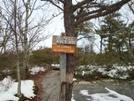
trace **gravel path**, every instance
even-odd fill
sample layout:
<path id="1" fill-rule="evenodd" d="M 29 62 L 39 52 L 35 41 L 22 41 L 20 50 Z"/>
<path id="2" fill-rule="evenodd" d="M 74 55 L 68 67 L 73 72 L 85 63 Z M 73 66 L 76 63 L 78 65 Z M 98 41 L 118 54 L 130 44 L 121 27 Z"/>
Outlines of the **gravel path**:
<path id="1" fill-rule="evenodd" d="M 108 80 L 95 81 L 91 83 L 92 82 L 84 82 L 86 81 L 76 82 L 74 83 L 73 94 L 74 95 L 73 98 L 77 101 L 90 101 L 88 100 L 87 100 L 87 96 L 84 96 L 80 94 L 80 90 L 88 90 L 89 92 L 89 94 L 100 93 L 107 93 L 106 89 L 105 91 L 105 87 L 106 87 L 119 93 L 127 96 L 133 99 L 134 99 L 134 81 L 129 82 L 127 81 L 123 81 L 111 80 L 112 79 Z M 42 83 L 43 89 L 42 100 L 40 101 L 59 101 L 60 85 L 60 75 L 59 71 L 51 71 L 51 73 L 48 73 L 50 74 L 45 75 L 44 79 Z"/>
<path id="2" fill-rule="evenodd" d="M 60 81 L 59 77 L 60 79 L 60 75 L 59 71 L 52 71 L 52 72 L 45 76 L 43 82 L 42 83 L 43 91 L 42 100 L 40 101 L 59 101 L 59 91 L 60 87 L 59 89 L 60 85 Z"/>

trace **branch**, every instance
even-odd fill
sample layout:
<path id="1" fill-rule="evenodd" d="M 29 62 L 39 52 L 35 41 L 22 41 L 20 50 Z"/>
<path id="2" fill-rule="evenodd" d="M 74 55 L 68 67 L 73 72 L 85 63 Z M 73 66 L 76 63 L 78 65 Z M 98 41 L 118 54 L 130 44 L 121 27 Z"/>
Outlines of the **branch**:
<path id="1" fill-rule="evenodd" d="M 64 4 L 64 0 L 59 0 L 60 2 Z"/>
<path id="2" fill-rule="evenodd" d="M 63 8 L 62 8 L 51 0 L 42 0 L 40 1 L 45 1 L 50 2 L 50 3 L 58 8 L 63 11 Z M 64 0 L 58 0 L 62 3 L 64 3 Z M 59 4 L 59 3 L 58 2 L 58 4 Z"/>
<path id="3" fill-rule="evenodd" d="M 81 8 L 83 5 L 88 4 L 92 2 L 92 0 L 85 0 L 81 2 L 78 2 L 75 6 L 74 4 L 72 10 L 75 11 L 79 8 Z"/>
<path id="4" fill-rule="evenodd" d="M 122 6 L 132 0 L 123 0 L 121 1 L 116 3 L 109 6 L 104 5 L 100 5 L 99 3 L 98 7 L 99 8 L 95 10 L 90 12 L 90 11 L 86 13 L 80 14 L 82 15 L 78 15 L 74 18 L 78 20 L 75 22 L 75 26 L 76 26 L 81 23 L 85 21 L 90 20 L 90 19 L 99 17 L 104 16 L 108 14 L 112 13 L 120 9 Z M 84 0 L 86 1 L 88 0 Z"/>
<path id="5" fill-rule="evenodd" d="M 134 3 L 134 2 L 130 4 L 128 4 L 129 8 L 132 12 L 134 15 L 134 10 L 132 6 Z"/>

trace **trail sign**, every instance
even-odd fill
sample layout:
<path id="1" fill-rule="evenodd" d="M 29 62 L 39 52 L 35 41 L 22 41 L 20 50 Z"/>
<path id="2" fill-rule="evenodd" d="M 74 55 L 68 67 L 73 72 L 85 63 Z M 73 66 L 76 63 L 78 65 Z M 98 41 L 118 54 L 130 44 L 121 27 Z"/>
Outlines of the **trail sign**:
<path id="1" fill-rule="evenodd" d="M 59 85 L 61 85 L 60 94 L 60 101 L 66 101 L 66 83 L 67 79 L 66 72 L 66 60 L 67 62 L 66 57 L 66 53 L 70 54 L 74 54 L 76 51 L 76 49 L 77 37 L 61 36 L 53 36 L 52 43 L 52 52 L 62 53 L 61 54 L 61 58 L 60 58 L 61 60 L 60 65 L 61 63 L 60 68 L 60 80 L 61 84 Z"/>
<path id="2" fill-rule="evenodd" d="M 60 44 L 64 44 L 68 45 L 66 44 L 71 45 L 76 45 L 77 41 L 77 38 L 76 37 L 62 36 L 58 36 L 54 35 L 53 38 L 52 43 Z"/>
<path id="3" fill-rule="evenodd" d="M 68 45 L 56 44 L 52 44 L 52 52 L 65 53 L 67 53 L 74 54 L 76 50 L 76 46 L 72 45 Z"/>

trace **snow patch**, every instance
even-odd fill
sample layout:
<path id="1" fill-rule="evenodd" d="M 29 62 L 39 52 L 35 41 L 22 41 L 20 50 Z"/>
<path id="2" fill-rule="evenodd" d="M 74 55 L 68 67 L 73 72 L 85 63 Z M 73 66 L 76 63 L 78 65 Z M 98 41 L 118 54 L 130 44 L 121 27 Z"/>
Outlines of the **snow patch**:
<path id="1" fill-rule="evenodd" d="M 8 77 L 3 79 L 0 83 L 0 101 L 9 101 L 7 100 L 18 101 L 19 99 L 19 98 L 13 95 L 17 94 L 17 92 L 18 82 L 14 82 L 9 75 Z M 35 95 L 33 90 L 34 84 L 35 83 L 31 80 L 24 80 L 26 81 L 21 81 L 21 93 L 26 97 L 30 99 L 34 98 L 36 95 Z"/>
<path id="2" fill-rule="evenodd" d="M 92 101 L 134 101 L 134 100 L 124 95 L 122 95 L 114 91 L 107 88 L 104 88 L 109 92 L 107 93 L 102 93 L 90 94 L 89 95 L 88 90 L 81 90 L 80 93 L 81 94 L 85 96 L 89 96 L 89 98 L 87 98 L 87 100 Z"/>
<path id="3" fill-rule="evenodd" d="M 46 70 L 42 67 L 38 67 L 36 66 L 30 69 L 29 70 L 31 75 L 34 75 L 41 71 L 45 71 Z"/>

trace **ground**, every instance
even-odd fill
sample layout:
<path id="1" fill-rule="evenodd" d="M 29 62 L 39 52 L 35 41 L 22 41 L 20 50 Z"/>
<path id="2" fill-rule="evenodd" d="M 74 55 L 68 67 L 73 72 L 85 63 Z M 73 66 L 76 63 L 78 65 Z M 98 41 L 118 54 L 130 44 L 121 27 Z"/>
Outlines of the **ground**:
<path id="1" fill-rule="evenodd" d="M 86 89 L 87 93 L 89 93 L 92 97 L 98 93 L 98 92 L 103 94 L 105 93 L 107 94 L 105 87 L 106 89 L 106 87 L 119 93 L 121 93 L 116 95 L 123 96 L 125 95 L 129 97 L 125 97 L 127 98 L 130 97 L 129 100 L 121 100 L 124 101 L 134 101 L 130 99 L 131 98 L 133 98 L 134 100 L 133 94 L 134 88 L 134 81 L 130 82 L 129 80 L 128 82 L 123 80 L 104 79 L 103 79 L 99 78 L 99 80 L 90 80 L 90 82 L 81 81 L 75 82 L 73 92 L 73 97 L 75 100 L 72 99 L 72 101 L 89 101 L 89 95 L 84 97 L 83 97 L 84 95 L 80 93 L 81 91 Z M 57 90 L 59 90 L 58 86 L 60 86 L 59 82 L 60 78 L 59 71 L 49 70 L 47 70 L 43 72 L 39 72 L 35 75 L 30 76 L 30 79 L 35 81 L 35 91 L 36 97 L 30 101 L 59 101 L 57 97 L 60 97 L 56 95 L 60 92 Z M 97 100 L 98 101 L 104 101 L 105 100 Z M 119 99 L 115 101 L 121 101 Z M 92 100 L 92 101 L 96 101 L 96 100 Z M 106 99 L 105 101 L 108 101 Z M 120 95 L 121 94 L 123 95 Z M 107 99 L 107 96 L 106 97 Z"/>
<path id="2" fill-rule="evenodd" d="M 35 92 L 36 96 L 33 100 L 32 98 L 32 101 L 41 101 L 41 96 L 43 92 L 42 83 L 45 76 L 46 75 L 50 74 L 52 71 L 53 70 L 48 70 L 50 69 L 47 70 L 43 72 L 39 72 L 35 75 L 31 75 L 29 78 L 29 79 L 34 81 L 35 83 Z"/>

